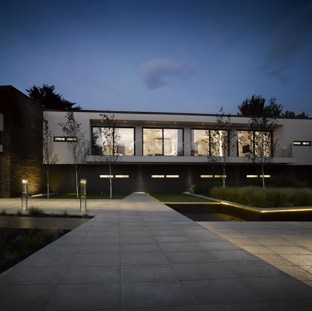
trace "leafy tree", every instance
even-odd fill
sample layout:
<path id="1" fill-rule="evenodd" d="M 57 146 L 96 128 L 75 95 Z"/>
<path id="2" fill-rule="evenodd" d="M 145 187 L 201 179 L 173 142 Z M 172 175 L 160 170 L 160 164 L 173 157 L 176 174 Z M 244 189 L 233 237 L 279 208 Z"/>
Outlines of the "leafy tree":
<path id="1" fill-rule="evenodd" d="M 28 93 L 29 97 L 38 102 L 39 102 L 44 109 L 65 110 L 80 110 L 81 108 L 80 106 L 76 106 L 76 103 L 65 100 L 61 94 L 55 92 L 55 88 L 54 85 L 50 86 L 44 83 L 42 87 L 36 86 L 34 86 L 26 90 Z"/>
<path id="2" fill-rule="evenodd" d="M 283 108 L 282 105 L 276 103 L 276 98 L 271 98 L 268 105 L 265 105 L 266 101 L 267 100 L 259 95 L 253 95 L 250 99 L 248 98 L 244 100 L 242 104 L 238 106 L 239 112 L 240 115 L 249 117 L 264 116 L 274 118 L 280 117 L 282 113 Z"/>
<path id="3" fill-rule="evenodd" d="M 277 103 L 275 97 L 271 98 L 268 105 L 266 105 L 266 99 L 258 95 L 253 95 L 250 99 L 248 98 L 244 100 L 242 104 L 238 106 L 239 113 L 237 114 L 244 116 L 250 117 L 261 116 L 265 115 L 265 116 L 273 118 L 280 118 L 278 117 L 287 118 L 308 118 L 308 115 L 304 112 L 296 115 L 296 113 L 292 111 L 288 111 L 283 112 L 283 106 Z"/>
<path id="4" fill-rule="evenodd" d="M 114 115 L 102 114 L 102 127 L 98 128 L 97 132 L 93 134 L 95 140 L 100 137 L 102 144 L 101 153 L 103 156 L 108 168 L 108 172 L 110 187 L 110 197 L 112 200 L 113 190 L 113 180 L 112 169 L 113 163 L 116 163 L 120 159 L 120 155 L 118 152 L 118 145 L 120 138 L 120 134 L 116 125 L 116 120 Z M 98 148 L 93 150 L 98 152 Z"/>
<path id="5" fill-rule="evenodd" d="M 287 111 L 289 110 L 285 111 L 282 115 L 282 117 L 287 118 L 308 118 L 309 116 L 304 112 L 301 113 L 296 115 L 295 112 L 291 111 Z"/>
<path id="6" fill-rule="evenodd" d="M 289 110 L 285 111 L 282 115 L 282 117 L 287 118 L 295 118 L 296 116 L 295 112 L 291 111 L 287 111 Z"/>
<path id="7" fill-rule="evenodd" d="M 308 114 L 307 114 L 304 112 L 301 113 L 296 115 L 298 116 L 295 117 L 300 118 L 309 118 Z"/>
<path id="8" fill-rule="evenodd" d="M 231 127 L 231 119 L 229 115 L 226 117 L 223 110 L 222 106 L 219 112 L 221 112 L 217 116 L 216 121 L 216 125 L 214 130 L 210 130 L 209 149 L 210 149 L 207 158 L 209 162 L 220 164 L 222 171 L 223 189 L 226 185 L 226 167 L 230 159 L 230 154 L 234 147 L 233 142 L 234 137 L 234 133 Z"/>
<path id="9" fill-rule="evenodd" d="M 248 152 L 244 155 L 255 164 L 260 167 L 263 188 L 265 188 L 265 172 L 266 166 L 270 163 L 276 150 L 278 142 L 273 137 L 273 132 L 277 125 L 277 121 L 276 118 L 280 116 L 282 111 L 282 106 L 277 104 L 275 98 L 271 99 L 268 106 L 265 106 L 265 99 L 260 96 L 252 96 L 251 99 L 246 99 L 238 108 L 243 115 L 250 117 L 248 136 L 248 140 L 250 143 Z"/>
<path id="10" fill-rule="evenodd" d="M 78 179 L 79 171 L 79 165 L 85 163 L 87 156 L 89 152 L 88 143 L 85 137 L 87 132 L 81 132 L 81 123 L 77 122 L 74 115 L 74 111 L 68 111 L 66 114 L 66 123 L 58 123 L 62 128 L 63 133 L 68 137 L 72 139 L 67 142 L 68 149 L 73 159 L 75 172 L 75 179 L 77 199 L 79 196 L 79 183 Z"/>
<path id="11" fill-rule="evenodd" d="M 53 147 L 53 137 L 52 132 L 49 128 L 47 120 L 44 120 L 43 129 L 43 162 L 46 166 L 47 187 L 47 198 L 49 198 L 50 194 L 50 165 L 56 164 L 58 161 L 58 155 L 54 154 Z"/>

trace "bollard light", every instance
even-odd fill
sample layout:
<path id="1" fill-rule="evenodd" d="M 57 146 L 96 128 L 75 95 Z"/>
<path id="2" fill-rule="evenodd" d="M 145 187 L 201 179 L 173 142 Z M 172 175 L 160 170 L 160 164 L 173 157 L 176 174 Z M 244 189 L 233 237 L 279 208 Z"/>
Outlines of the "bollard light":
<path id="1" fill-rule="evenodd" d="M 86 179 L 81 179 L 80 182 L 80 210 L 81 212 L 85 212 L 87 211 L 86 196 L 86 183 L 87 183 Z"/>
<path id="2" fill-rule="evenodd" d="M 27 179 L 23 179 L 22 182 L 22 211 L 27 211 L 28 207 L 28 181 Z"/>

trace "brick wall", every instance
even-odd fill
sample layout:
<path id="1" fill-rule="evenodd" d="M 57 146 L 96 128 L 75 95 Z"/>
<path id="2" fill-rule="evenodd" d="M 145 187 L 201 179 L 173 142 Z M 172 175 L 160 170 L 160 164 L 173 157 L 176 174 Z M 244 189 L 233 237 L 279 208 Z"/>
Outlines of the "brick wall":
<path id="1" fill-rule="evenodd" d="M 21 179 L 29 179 L 29 194 L 38 193 L 44 190 L 45 184 L 42 160 L 42 132 L 43 116 L 41 106 L 19 91 L 11 86 L 0 86 L 0 111 L 3 115 L 4 123 L 4 128 L 0 135 L 4 151 L 0 153 L 0 197 L 16 197 L 21 196 Z"/>

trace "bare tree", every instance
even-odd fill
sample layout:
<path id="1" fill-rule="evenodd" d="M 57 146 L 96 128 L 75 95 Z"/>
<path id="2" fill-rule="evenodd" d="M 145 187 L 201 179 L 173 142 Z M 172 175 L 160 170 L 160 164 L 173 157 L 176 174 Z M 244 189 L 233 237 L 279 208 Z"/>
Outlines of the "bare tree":
<path id="1" fill-rule="evenodd" d="M 246 151 L 245 156 L 260 168 L 260 173 L 262 180 L 262 185 L 265 189 L 265 175 L 267 166 L 271 163 L 274 155 L 276 151 L 278 144 L 278 140 L 274 139 L 273 132 L 277 125 L 277 120 L 273 117 L 262 115 L 262 116 L 251 117 L 249 124 L 250 128 L 248 132 L 248 141 L 250 142 Z"/>
<path id="2" fill-rule="evenodd" d="M 250 117 L 248 135 L 240 141 L 242 145 L 245 145 L 245 149 L 244 153 L 247 158 L 260 168 L 260 173 L 262 180 L 262 185 L 265 189 L 265 171 L 268 164 L 272 162 L 273 157 L 278 145 L 278 141 L 274 139 L 273 132 L 277 125 L 277 121 L 276 118 L 281 116 L 283 108 L 280 104 L 276 103 L 276 98 L 271 98 L 268 105 L 265 105 L 266 100 L 260 96 L 253 95 L 250 99 L 246 99 L 238 108 L 242 115 Z"/>
<path id="3" fill-rule="evenodd" d="M 54 154 L 53 145 L 53 136 L 52 132 L 49 128 L 47 120 L 44 120 L 43 129 L 43 162 L 46 166 L 47 189 L 47 198 L 51 197 L 50 196 L 50 165 L 55 165 L 58 161 L 58 155 Z"/>
<path id="4" fill-rule="evenodd" d="M 114 114 L 109 115 L 107 114 L 102 114 L 102 127 L 98 128 L 98 133 L 95 135 L 101 139 L 102 143 L 102 153 L 104 157 L 104 161 L 106 162 L 108 169 L 108 174 L 110 186 L 110 197 L 112 200 L 113 190 L 113 182 L 112 167 L 113 163 L 115 163 L 119 160 L 121 155 L 118 151 L 118 145 L 120 138 L 120 134 L 118 129 L 116 126 L 116 120 Z"/>
<path id="5" fill-rule="evenodd" d="M 68 111 L 66 114 L 66 123 L 58 123 L 62 127 L 63 133 L 68 137 L 67 144 L 68 148 L 71 155 L 73 159 L 74 164 L 75 176 L 75 180 L 77 199 L 79 196 L 79 181 L 78 177 L 79 173 L 79 165 L 86 163 L 86 158 L 89 152 L 88 143 L 85 137 L 87 132 L 81 132 L 81 123 L 77 122 L 74 115 L 74 111 Z"/>
<path id="6" fill-rule="evenodd" d="M 231 126 L 231 120 L 229 115 L 225 116 L 222 106 L 216 119 L 216 125 L 214 129 L 210 130 L 209 141 L 209 151 L 207 156 L 208 162 L 215 163 L 219 164 L 222 169 L 222 175 L 223 189 L 226 185 L 226 167 L 230 160 L 230 154 L 234 147 L 233 141 L 234 137 L 234 133 Z"/>

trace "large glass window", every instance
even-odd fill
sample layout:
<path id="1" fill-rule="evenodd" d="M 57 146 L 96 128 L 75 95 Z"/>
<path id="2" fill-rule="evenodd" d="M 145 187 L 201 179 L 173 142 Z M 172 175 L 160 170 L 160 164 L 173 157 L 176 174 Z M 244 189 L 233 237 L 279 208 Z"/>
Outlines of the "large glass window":
<path id="1" fill-rule="evenodd" d="M 210 130 L 210 155 L 214 157 L 227 157 L 229 153 L 229 143 L 228 138 L 229 140 L 229 135 L 227 130 Z"/>
<path id="2" fill-rule="evenodd" d="M 220 130 L 198 129 L 191 129 L 192 155 L 197 156 L 204 156 L 221 157 L 228 156 L 229 152 L 228 130 Z"/>
<path id="3" fill-rule="evenodd" d="M 238 156 L 241 157 L 242 157 L 249 153 L 252 147 L 252 135 L 247 131 L 238 131 Z"/>
<path id="4" fill-rule="evenodd" d="M 248 131 L 238 131 L 238 156 L 241 157 L 251 152 L 258 157 L 270 157 L 272 154 L 272 133 L 265 131 L 256 131 L 252 132 Z"/>
<path id="5" fill-rule="evenodd" d="M 209 130 L 197 129 L 193 129 L 191 132 L 192 151 L 192 155 L 197 156 L 208 156 L 209 154 Z"/>
<path id="6" fill-rule="evenodd" d="M 91 150 L 92 155 L 105 155 L 118 154 L 124 156 L 134 156 L 134 128 L 121 128 L 93 127 L 92 130 L 92 152 Z"/>
<path id="7" fill-rule="evenodd" d="M 143 128 L 143 156 L 161 156 L 163 155 L 168 156 L 174 156 L 183 155 L 183 129 L 175 129 L 153 128 Z"/>

